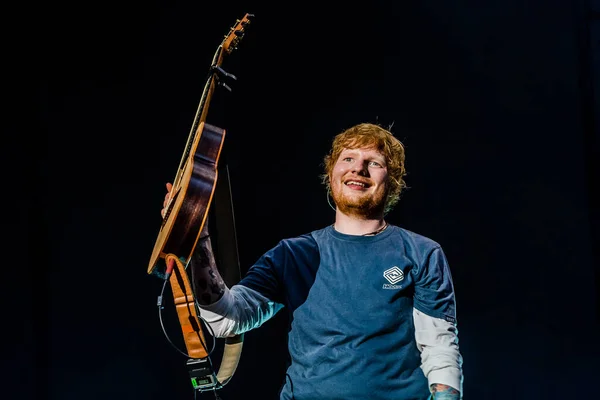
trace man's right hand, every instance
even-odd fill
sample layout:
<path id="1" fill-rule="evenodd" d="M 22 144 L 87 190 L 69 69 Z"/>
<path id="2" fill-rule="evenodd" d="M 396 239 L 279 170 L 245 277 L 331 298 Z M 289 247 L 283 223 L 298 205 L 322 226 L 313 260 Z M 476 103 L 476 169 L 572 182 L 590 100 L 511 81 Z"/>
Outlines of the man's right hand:
<path id="1" fill-rule="evenodd" d="M 169 181 L 166 185 L 167 192 L 164 199 L 163 203 L 163 207 L 161 211 L 161 216 L 164 218 L 166 214 L 171 197 L 171 191 L 173 186 Z"/>

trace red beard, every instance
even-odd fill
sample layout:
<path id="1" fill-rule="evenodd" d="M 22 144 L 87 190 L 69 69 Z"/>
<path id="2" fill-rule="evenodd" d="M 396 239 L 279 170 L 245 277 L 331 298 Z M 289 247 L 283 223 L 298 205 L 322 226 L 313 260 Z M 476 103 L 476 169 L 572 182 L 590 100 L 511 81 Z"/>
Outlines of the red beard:
<path id="1" fill-rule="evenodd" d="M 332 185 L 332 197 L 336 206 L 343 214 L 363 218 L 373 218 L 379 216 L 383 211 L 385 204 L 386 193 L 379 192 L 374 194 L 357 192 L 358 193 L 350 194 L 346 193 L 345 187 L 339 187 L 343 190 L 334 189 Z"/>

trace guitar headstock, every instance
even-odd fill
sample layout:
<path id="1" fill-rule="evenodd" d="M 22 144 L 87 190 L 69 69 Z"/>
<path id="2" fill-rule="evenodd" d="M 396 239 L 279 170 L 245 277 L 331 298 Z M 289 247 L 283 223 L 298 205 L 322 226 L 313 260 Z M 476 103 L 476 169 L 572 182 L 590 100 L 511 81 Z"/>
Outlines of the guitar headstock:
<path id="1" fill-rule="evenodd" d="M 244 36 L 246 27 L 250 24 L 250 19 L 255 15 L 246 13 L 242 19 L 237 20 L 235 26 L 231 27 L 229 33 L 225 37 L 222 43 L 222 48 L 225 52 L 229 54 L 238 47 L 239 43 Z"/>

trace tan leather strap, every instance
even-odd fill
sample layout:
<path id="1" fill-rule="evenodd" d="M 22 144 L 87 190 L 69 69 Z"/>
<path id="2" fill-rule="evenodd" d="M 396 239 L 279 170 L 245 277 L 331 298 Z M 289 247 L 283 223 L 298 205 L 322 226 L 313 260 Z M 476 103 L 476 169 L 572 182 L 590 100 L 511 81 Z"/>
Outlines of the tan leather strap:
<path id="1" fill-rule="evenodd" d="M 206 348 L 206 342 L 202 328 L 196 310 L 195 300 L 191 286 L 185 267 L 179 258 L 173 254 L 167 254 L 164 259 L 168 265 L 174 262 L 175 266 L 169 280 L 171 285 L 175 306 L 178 316 L 188 354 L 190 358 L 204 358 L 208 357 L 208 352 Z M 238 365 L 241 354 L 243 342 L 243 335 L 237 335 L 226 338 L 221 362 L 218 372 L 216 375 L 218 381 L 221 385 L 225 385 L 232 377 Z"/>

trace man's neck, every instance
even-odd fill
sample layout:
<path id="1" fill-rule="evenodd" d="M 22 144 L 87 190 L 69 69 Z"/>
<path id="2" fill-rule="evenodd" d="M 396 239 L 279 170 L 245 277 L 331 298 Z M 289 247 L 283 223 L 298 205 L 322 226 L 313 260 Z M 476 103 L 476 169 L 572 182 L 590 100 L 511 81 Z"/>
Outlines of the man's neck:
<path id="1" fill-rule="evenodd" d="M 366 235 L 377 231 L 385 227 L 386 223 L 382 215 L 377 218 L 362 218 L 355 216 L 349 216 L 342 213 L 338 210 L 335 217 L 334 229 L 341 233 L 351 235 Z"/>

